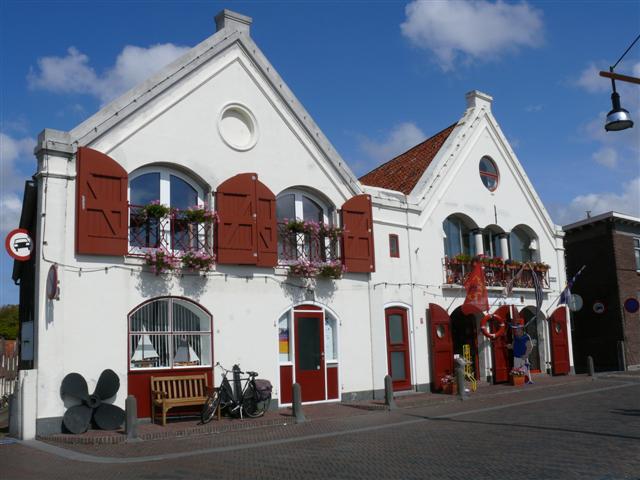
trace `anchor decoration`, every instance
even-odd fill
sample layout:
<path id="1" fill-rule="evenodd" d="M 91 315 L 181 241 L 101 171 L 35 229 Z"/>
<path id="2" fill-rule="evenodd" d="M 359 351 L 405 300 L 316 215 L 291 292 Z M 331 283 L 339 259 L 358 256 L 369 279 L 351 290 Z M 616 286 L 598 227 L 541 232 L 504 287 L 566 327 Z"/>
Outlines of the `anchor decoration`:
<path id="1" fill-rule="evenodd" d="M 81 403 L 71 407 L 64 413 L 63 424 L 70 433 L 78 434 L 87 431 L 92 421 L 99 429 L 108 430 L 116 430 L 124 423 L 125 413 L 123 409 L 114 405 L 102 402 L 114 396 L 118 391 L 120 384 L 117 374 L 113 370 L 107 369 L 101 373 L 93 394 L 89 395 L 87 383 L 79 373 L 70 373 L 63 379 L 60 392 L 62 397 L 73 398 Z"/>

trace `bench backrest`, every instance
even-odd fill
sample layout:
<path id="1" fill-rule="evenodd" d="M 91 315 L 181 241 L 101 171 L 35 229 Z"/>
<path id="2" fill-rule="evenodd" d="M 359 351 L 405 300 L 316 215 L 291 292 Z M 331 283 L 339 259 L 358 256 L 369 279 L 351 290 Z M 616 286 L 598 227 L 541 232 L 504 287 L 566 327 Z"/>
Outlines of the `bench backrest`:
<path id="1" fill-rule="evenodd" d="M 172 399 L 201 397 L 207 397 L 207 392 L 208 382 L 206 373 L 201 375 L 173 376 L 151 377 L 151 390 L 165 392 L 168 396 L 164 398 Z"/>

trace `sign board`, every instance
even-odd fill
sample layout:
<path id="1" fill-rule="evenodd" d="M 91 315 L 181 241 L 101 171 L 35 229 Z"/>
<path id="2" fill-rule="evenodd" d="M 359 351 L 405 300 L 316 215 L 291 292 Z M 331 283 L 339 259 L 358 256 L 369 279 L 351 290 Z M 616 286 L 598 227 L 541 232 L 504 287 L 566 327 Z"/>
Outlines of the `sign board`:
<path id="1" fill-rule="evenodd" d="M 637 298 L 629 297 L 624 302 L 624 306 L 625 310 L 629 313 L 634 313 L 638 312 L 639 309 L 640 311 L 640 303 Z"/>
<path id="2" fill-rule="evenodd" d="M 27 230 L 23 229 L 13 229 L 7 236 L 5 242 L 5 246 L 8 253 L 11 257 L 18 261 L 25 261 L 29 260 L 33 249 L 33 243 Z"/>
<path id="3" fill-rule="evenodd" d="M 21 324 L 20 343 L 20 357 L 22 361 L 34 361 L 34 321 L 26 321 Z"/>
<path id="4" fill-rule="evenodd" d="M 593 305 L 593 310 L 596 314 L 600 314 L 604 313 L 606 308 L 605 307 L 604 303 L 600 301 L 596 301 Z"/>

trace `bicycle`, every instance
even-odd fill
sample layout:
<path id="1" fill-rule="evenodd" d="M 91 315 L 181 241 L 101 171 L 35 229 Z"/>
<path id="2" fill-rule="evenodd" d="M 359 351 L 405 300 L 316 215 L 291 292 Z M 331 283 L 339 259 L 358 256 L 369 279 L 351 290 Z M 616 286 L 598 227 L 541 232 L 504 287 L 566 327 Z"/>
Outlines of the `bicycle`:
<path id="1" fill-rule="evenodd" d="M 237 364 L 231 370 L 225 369 L 219 362 L 214 365 L 222 369 L 222 380 L 218 389 L 211 389 L 201 412 L 201 423 L 205 424 L 211 421 L 218 407 L 230 415 L 242 418 L 245 415 L 251 418 L 259 418 L 268 410 L 271 398 L 271 383 L 266 380 L 257 380 L 258 373 L 252 371 L 242 372 Z M 227 378 L 227 373 L 232 373 L 235 390 Z M 239 377 L 244 374 L 249 375 L 243 379 Z"/>

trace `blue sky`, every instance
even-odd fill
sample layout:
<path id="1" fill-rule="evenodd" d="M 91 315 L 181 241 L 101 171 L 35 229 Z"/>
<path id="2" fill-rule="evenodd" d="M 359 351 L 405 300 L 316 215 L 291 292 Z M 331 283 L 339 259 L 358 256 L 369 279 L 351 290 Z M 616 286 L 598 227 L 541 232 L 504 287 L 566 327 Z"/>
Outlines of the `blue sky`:
<path id="1" fill-rule="evenodd" d="M 596 74 L 616 61 L 640 31 L 640 3 L 636 1 L 495 2 L 297 1 L 226 2 L 210 1 L 0 1 L 0 235 L 17 225 L 24 180 L 36 171 L 32 150 L 37 135 L 44 127 L 68 131 L 106 103 L 216 31 L 213 16 L 224 7 L 254 17 L 251 35 L 358 176 L 458 120 L 465 109 L 464 93 L 475 88 L 494 96 L 493 112 L 555 222 L 562 225 L 579 219 L 590 209 L 595 214 L 613 210 L 640 216 L 640 124 L 629 131 L 605 134 L 602 121 L 610 107 L 610 83 Z M 3 252 L 0 262 L 0 304 L 17 303 L 17 289 L 10 280 L 12 262 Z M 623 104 L 640 123 L 640 86 L 618 84 Z M 640 77 L 640 41 L 618 67 L 616 71 Z"/>

